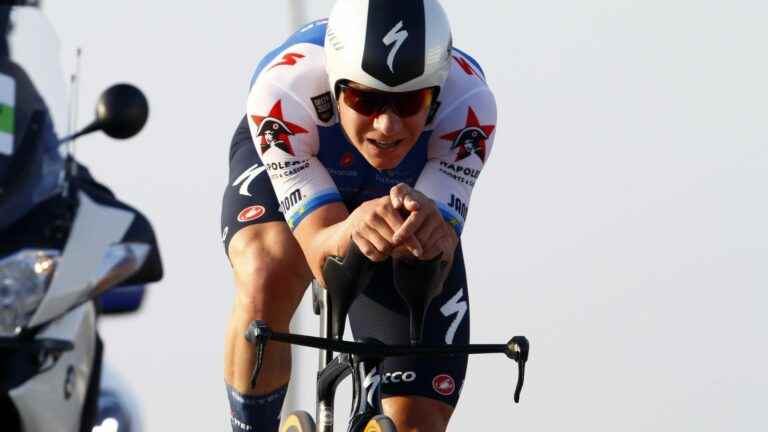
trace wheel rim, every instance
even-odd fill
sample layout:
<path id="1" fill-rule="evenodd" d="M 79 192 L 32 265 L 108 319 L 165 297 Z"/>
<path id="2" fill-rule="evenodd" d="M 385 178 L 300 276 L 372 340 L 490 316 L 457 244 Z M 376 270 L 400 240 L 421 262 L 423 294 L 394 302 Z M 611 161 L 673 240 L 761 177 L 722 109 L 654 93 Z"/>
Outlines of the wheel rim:
<path id="1" fill-rule="evenodd" d="M 315 432 L 314 423 L 310 415 L 304 412 L 299 412 L 297 413 L 292 413 L 287 416 L 281 425 L 280 432 Z"/>
<path id="2" fill-rule="evenodd" d="M 396 429 L 391 419 L 382 415 L 379 415 L 370 420 L 366 425 L 363 432 L 396 432 Z"/>
<path id="3" fill-rule="evenodd" d="M 298 418 L 294 415 L 289 415 L 285 420 L 281 428 L 281 432 L 302 432 L 301 425 Z"/>

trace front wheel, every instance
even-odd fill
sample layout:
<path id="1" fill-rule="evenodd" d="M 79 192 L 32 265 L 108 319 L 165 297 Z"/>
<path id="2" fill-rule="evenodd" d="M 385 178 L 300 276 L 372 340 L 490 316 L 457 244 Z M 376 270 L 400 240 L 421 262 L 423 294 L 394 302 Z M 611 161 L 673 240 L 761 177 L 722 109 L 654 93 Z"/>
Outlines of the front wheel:
<path id="1" fill-rule="evenodd" d="M 315 432 L 316 428 L 315 423 L 311 415 L 305 411 L 293 411 L 283 421 L 280 428 L 280 432 Z"/>
<path id="2" fill-rule="evenodd" d="M 388 417 L 384 415 L 377 415 L 370 420 L 366 425 L 363 432 L 398 432 L 392 420 Z"/>

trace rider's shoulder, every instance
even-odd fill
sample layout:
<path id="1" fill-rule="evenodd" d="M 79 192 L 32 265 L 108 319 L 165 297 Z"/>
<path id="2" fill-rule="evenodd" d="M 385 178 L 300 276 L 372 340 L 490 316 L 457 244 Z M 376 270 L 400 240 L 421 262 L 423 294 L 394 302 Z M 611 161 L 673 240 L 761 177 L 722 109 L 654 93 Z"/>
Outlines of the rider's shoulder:
<path id="1" fill-rule="evenodd" d="M 279 46 L 274 49 L 261 59 L 252 76 L 250 90 L 253 98 L 264 94 L 274 98 L 276 94 L 304 105 L 319 125 L 328 124 L 333 120 L 333 111 L 325 64 L 325 56 L 323 46 L 326 24 L 326 19 L 306 24 Z"/>
<path id="2" fill-rule="evenodd" d="M 451 52 L 451 67 L 445 84 L 443 88 L 444 93 L 440 98 L 444 100 L 454 100 L 471 93 L 479 89 L 490 91 L 487 84 L 485 74 L 479 63 L 469 54 L 459 49 L 454 47 Z"/>
<path id="3" fill-rule="evenodd" d="M 486 117 L 495 121 L 496 109 L 496 103 L 493 93 L 487 84 L 484 72 L 479 63 L 467 53 L 454 47 L 451 53 L 451 67 L 448 77 L 439 97 L 439 105 L 435 120 L 430 127 L 440 128 L 440 126 L 452 128 L 456 122 L 465 122 L 468 116 L 481 117 Z"/>

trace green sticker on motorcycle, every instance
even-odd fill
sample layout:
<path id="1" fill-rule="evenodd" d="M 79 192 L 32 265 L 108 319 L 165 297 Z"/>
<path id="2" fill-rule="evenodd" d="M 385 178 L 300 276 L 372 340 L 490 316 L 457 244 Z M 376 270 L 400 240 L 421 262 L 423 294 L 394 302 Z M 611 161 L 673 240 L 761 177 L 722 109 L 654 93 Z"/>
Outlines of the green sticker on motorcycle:
<path id="1" fill-rule="evenodd" d="M 0 73 L 0 155 L 12 155 L 14 148 L 14 136 L 15 112 L 14 108 L 15 104 L 15 80 L 11 77 Z"/>
<path id="2" fill-rule="evenodd" d="M 15 121 L 14 108 L 11 106 L 0 104 L 0 133 L 9 134 L 13 135 L 14 131 L 14 123 Z"/>

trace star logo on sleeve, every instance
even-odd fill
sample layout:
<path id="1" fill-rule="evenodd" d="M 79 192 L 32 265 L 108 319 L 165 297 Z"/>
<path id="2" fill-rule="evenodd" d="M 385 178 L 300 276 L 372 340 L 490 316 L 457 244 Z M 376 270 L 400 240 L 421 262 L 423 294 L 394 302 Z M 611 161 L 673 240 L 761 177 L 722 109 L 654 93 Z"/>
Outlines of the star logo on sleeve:
<path id="1" fill-rule="evenodd" d="M 475 154 L 485 163 L 486 149 L 485 142 L 493 132 L 495 125 L 481 125 L 472 107 L 469 107 L 465 127 L 441 136 L 440 139 L 452 141 L 451 150 L 457 149 L 457 152 L 455 161 L 459 161 Z"/>
<path id="2" fill-rule="evenodd" d="M 308 131 L 298 125 L 283 119 L 281 100 L 278 100 L 266 116 L 251 115 L 252 119 L 258 126 L 257 135 L 262 137 L 260 145 L 262 155 L 272 147 L 276 147 L 290 155 L 295 156 L 289 137 L 296 134 L 308 133 Z"/>

